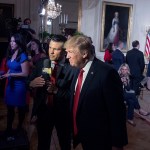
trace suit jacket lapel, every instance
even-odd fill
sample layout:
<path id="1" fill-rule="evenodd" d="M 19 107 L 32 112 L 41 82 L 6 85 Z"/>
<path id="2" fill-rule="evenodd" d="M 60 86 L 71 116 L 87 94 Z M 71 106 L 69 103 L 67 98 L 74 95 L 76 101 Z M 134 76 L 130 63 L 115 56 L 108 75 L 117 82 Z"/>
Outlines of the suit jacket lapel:
<path id="1" fill-rule="evenodd" d="M 94 59 L 92 64 L 87 75 L 81 90 L 80 95 L 78 106 L 78 110 L 79 109 L 82 103 L 82 100 L 84 96 L 86 93 L 87 91 L 88 93 L 88 88 L 91 86 L 89 86 L 93 79 L 95 75 L 96 71 L 95 66 L 94 68 L 95 64 L 95 59 Z"/>
<path id="2" fill-rule="evenodd" d="M 66 69 L 66 62 L 67 64 L 65 57 L 61 62 L 60 61 L 58 66 L 56 78 L 58 79 L 59 76 L 62 70 L 62 69 Z"/>
<path id="3" fill-rule="evenodd" d="M 63 66 L 61 65 L 59 65 L 57 71 L 56 79 L 57 78 L 58 78 L 62 70 Z"/>

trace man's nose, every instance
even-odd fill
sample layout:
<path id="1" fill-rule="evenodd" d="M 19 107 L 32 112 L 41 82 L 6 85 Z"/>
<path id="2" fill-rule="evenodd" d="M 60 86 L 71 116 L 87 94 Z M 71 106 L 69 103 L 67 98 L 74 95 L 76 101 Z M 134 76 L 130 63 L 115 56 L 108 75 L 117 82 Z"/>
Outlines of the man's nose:
<path id="1" fill-rule="evenodd" d="M 50 53 L 54 53 L 54 49 L 50 49 Z"/>
<path id="2" fill-rule="evenodd" d="M 68 53 L 67 52 L 66 58 L 70 59 L 68 58 L 70 58 Z"/>

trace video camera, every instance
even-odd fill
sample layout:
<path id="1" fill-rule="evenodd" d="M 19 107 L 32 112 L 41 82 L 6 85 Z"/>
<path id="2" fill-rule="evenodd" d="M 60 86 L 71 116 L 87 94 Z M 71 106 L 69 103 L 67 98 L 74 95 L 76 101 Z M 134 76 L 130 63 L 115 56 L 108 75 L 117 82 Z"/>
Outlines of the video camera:
<path id="1" fill-rule="evenodd" d="M 24 29 L 29 29 L 31 27 L 28 25 L 23 25 L 25 24 L 21 25 L 21 28 Z"/>

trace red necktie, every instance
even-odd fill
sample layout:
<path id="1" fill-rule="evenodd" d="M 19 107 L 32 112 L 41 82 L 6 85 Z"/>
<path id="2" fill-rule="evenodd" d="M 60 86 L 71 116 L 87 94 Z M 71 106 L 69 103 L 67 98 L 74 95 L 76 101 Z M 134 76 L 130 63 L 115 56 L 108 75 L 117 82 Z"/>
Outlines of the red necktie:
<path id="1" fill-rule="evenodd" d="M 56 84 L 56 79 L 58 67 L 58 63 L 56 61 L 55 64 L 53 71 L 52 69 L 51 82 L 54 84 Z"/>
<path id="2" fill-rule="evenodd" d="M 55 61 L 55 65 L 52 71 L 52 73 L 50 79 L 50 81 L 53 82 L 51 83 L 55 85 L 56 83 L 56 79 L 58 67 L 58 63 L 56 62 Z M 48 106 L 52 106 L 53 104 L 53 95 L 49 95 L 48 98 L 47 104 Z"/>
<path id="3" fill-rule="evenodd" d="M 73 112 L 73 123 L 74 131 L 74 135 L 77 135 L 78 130 L 77 127 L 76 120 L 76 116 L 78 105 L 80 93 L 82 83 L 83 75 L 84 70 L 82 69 L 81 68 L 78 78 L 78 82 L 76 88 L 75 94 L 74 97 Z"/>

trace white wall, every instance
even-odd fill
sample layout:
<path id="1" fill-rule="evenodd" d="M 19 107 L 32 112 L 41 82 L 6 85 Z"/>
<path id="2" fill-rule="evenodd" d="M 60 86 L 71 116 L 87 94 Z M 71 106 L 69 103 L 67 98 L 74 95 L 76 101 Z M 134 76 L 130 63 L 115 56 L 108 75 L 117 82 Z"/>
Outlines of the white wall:
<path id="1" fill-rule="evenodd" d="M 102 1 L 104 0 L 82 0 L 82 13 L 81 28 L 81 32 L 82 32 L 87 35 L 92 37 L 94 44 L 96 48 L 96 53 L 97 57 L 103 60 L 103 52 L 100 52 L 100 39 L 101 31 Z M 140 50 L 144 52 L 145 44 L 146 37 L 145 26 L 150 25 L 149 8 L 150 4 L 150 0 L 106 0 L 109 2 L 116 2 L 128 4 L 132 4 L 133 6 L 132 23 L 131 30 L 130 49 L 131 47 L 131 42 L 134 40 L 139 40 L 141 46 Z M 40 0 L 0 0 L 0 3 L 5 3 L 14 4 L 15 8 L 14 17 L 18 18 L 19 16 L 23 20 L 27 17 L 31 18 L 32 22 L 31 27 L 36 30 L 38 36 L 40 26 L 41 26 L 40 18 L 38 14 L 39 4 L 40 4 Z M 69 21 L 77 21 L 78 19 L 78 0 L 56 0 L 56 2 L 59 2 L 62 6 L 62 13 L 65 13 L 69 15 Z M 53 22 L 53 33 L 60 33 L 59 25 L 58 24 L 59 20 L 57 17 Z M 73 24 L 69 23 L 66 27 L 70 27 L 74 28 L 77 27 L 77 24 Z"/>
<path id="2" fill-rule="evenodd" d="M 14 4 L 14 17 L 17 18 L 21 17 L 22 21 L 26 18 L 30 18 L 32 22 L 31 24 L 31 28 L 33 28 L 36 32 L 37 34 L 39 29 L 40 23 L 40 21 L 38 13 L 39 5 L 40 0 L 0 0 L 0 3 L 13 4 Z M 37 36 L 38 38 L 38 33 Z"/>
<path id="3" fill-rule="evenodd" d="M 17 18 L 21 17 L 22 21 L 26 18 L 28 17 L 32 20 L 31 27 L 32 28 L 36 31 L 37 35 L 37 38 L 40 30 L 41 24 L 41 18 L 39 16 L 38 12 L 41 0 L 0 0 L 0 3 L 3 3 L 14 4 L 14 17 Z M 68 21 L 71 22 L 69 21 L 77 22 L 78 18 L 78 0 L 55 0 L 57 4 L 57 2 L 62 5 L 62 13 L 68 14 Z M 60 32 L 59 25 L 59 19 L 57 16 L 57 18 L 53 20 L 53 24 L 52 33 L 57 34 L 61 33 Z M 77 30 L 77 23 L 68 23 L 66 27 L 69 28 L 76 28 Z M 46 24 L 46 21 L 45 22 Z M 46 28 L 46 25 L 45 26 Z"/>
<path id="4" fill-rule="evenodd" d="M 96 54 L 99 59 L 103 60 L 103 58 L 104 52 L 100 52 L 100 38 L 101 32 L 102 8 L 102 4 L 103 0 L 88 0 L 88 2 L 87 4 L 87 0 L 82 0 L 82 11 L 81 28 L 81 32 L 85 33 L 87 35 L 92 37 L 94 45 L 95 45 L 96 49 Z M 145 26 L 150 25 L 149 8 L 150 4 L 150 0 L 107 0 L 109 2 L 115 2 L 127 4 L 132 4 L 133 6 L 133 13 L 131 17 L 131 31 L 130 35 L 131 35 L 130 41 L 130 45 L 129 49 L 133 48 L 132 47 L 131 44 L 133 40 L 139 40 L 141 45 L 140 50 L 144 52 L 146 37 L 146 31 Z"/>
<path id="5" fill-rule="evenodd" d="M 0 0 L 0 3 L 13 4 L 14 4 L 14 16 L 18 18 L 18 17 L 22 17 L 29 16 L 29 11 L 25 11 L 26 9 L 27 7 L 28 9 L 29 4 L 29 0 Z M 23 7 L 24 5 L 24 9 Z"/>

